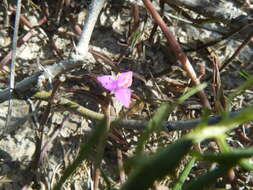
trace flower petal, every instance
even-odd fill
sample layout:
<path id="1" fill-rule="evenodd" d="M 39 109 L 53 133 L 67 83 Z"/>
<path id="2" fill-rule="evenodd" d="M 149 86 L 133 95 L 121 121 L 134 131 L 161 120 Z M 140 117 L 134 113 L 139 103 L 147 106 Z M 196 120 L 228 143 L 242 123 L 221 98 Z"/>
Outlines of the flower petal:
<path id="1" fill-rule="evenodd" d="M 117 82 L 114 78 L 113 76 L 109 75 L 105 75 L 95 78 L 101 83 L 104 88 L 110 91 L 114 91 L 115 90 L 117 86 Z"/>
<path id="2" fill-rule="evenodd" d="M 123 105 L 128 108 L 130 104 L 131 96 L 131 90 L 127 88 L 121 88 L 123 89 L 118 89 L 114 92 L 115 94 L 116 99 Z"/>
<path id="3" fill-rule="evenodd" d="M 120 73 L 118 74 L 116 79 L 117 83 L 117 88 L 127 88 L 131 86 L 132 84 L 132 80 L 133 72 L 131 71 L 127 71 L 129 72 Z"/>

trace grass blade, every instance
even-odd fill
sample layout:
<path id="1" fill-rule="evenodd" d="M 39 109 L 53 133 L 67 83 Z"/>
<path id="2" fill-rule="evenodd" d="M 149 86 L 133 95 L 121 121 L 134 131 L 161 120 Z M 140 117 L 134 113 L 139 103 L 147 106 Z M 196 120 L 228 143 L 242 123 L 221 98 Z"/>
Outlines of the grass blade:
<path id="1" fill-rule="evenodd" d="M 196 159 L 196 157 L 193 157 L 187 165 L 181 174 L 177 182 L 173 188 L 171 189 L 174 190 L 181 190 L 183 185 L 191 170 L 195 163 Z"/>
<path id="2" fill-rule="evenodd" d="M 214 153 L 209 153 L 201 154 L 197 153 L 196 155 L 199 159 L 214 162 L 216 162 L 224 165 L 225 164 L 230 166 L 232 165 L 236 165 L 234 164 L 240 162 L 238 161 L 244 158 L 248 158 L 253 156 L 253 148 L 248 148 L 246 149 L 234 150 L 229 152 L 219 153 L 218 154 Z"/>
<path id="3" fill-rule="evenodd" d="M 121 190 L 131 190 L 135 189 L 142 190 L 147 190 L 154 182 L 154 181 L 167 175 L 167 174 L 171 174 L 178 165 L 184 156 L 189 152 L 192 145 L 193 141 L 189 139 L 184 138 L 180 140 L 179 140 L 172 144 L 171 144 L 166 148 L 157 153 L 150 158 L 147 159 L 140 163 L 135 169 L 126 182 L 122 187 Z"/>
<path id="4" fill-rule="evenodd" d="M 217 168 L 202 175 L 195 180 L 190 183 L 183 188 L 183 190 L 201 190 L 205 189 L 212 184 L 216 182 L 218 178 L 223 176 L 227 173 L 229 169 L 228 167 L 221 166 Z"/>
<path id="5" fill-rule="evenodd" d="M 148 140 L 150 136 L 153 132 L 158 131 L 160 128 L 161 130 L 162 123 L 168 115 L 170 110 L 168 105 L 164 104 L 159 108 L 153 117 L 153 118 L 150 119 L 147 126 L 143 132 L 143 133 L 139 139 L 138 144 L 136 150 L 136 154 L 137 156 L 141 154 L 144 148 L 145 144 Z"/>

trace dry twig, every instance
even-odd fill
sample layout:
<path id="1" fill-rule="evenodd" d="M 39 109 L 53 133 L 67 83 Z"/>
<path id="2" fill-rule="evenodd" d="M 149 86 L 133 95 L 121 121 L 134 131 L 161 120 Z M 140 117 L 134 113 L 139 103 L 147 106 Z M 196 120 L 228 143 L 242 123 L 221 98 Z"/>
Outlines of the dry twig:
<path id="1" fill-rule="evenodd" d="M 15 85 L 15 64 L 16 60 L 17 46 L 18 33 L 19 27 L 20 16 L 21 8 L 21 0 L 18 0 L 17 3 L 17 7 L 15 21 L 15 25 L 13 37 L 12 50 L 13 48 L 12 55 L 11 67 L 10 76 L 9 93 L 10 98 L 9 101 L 8 112 L 6 118 L 6 124 L 5 126 L 7 127 L 12 115 L 12 105 L 13 107 L 12 100 L 12 95 Z"/>
<path id="2" fill-rule="evenodd" d="M 200 82 L 189 60 L 185 54 L 170 30 L 168 28 L 165 23 L 162 19 L 161 17 L 154 7 L 152 3 L 148 0 L 143 0 L 144 3 L 146 7 L 156 22 L 160 27 L 162 31 L 163 31 L 171 49 L 172 50 L 176 53 L 175 54 L 186 72 L 195 85 L 199 85 L 201 83 Z M 206 95 L 205 95 L 204 91 L 200 91 L 199 90 L 198 95 L 203 106 L 208 109 L 211 109 L 211 107 Z"/>
<path id="3" fill-rule="evenodd" d="M 253 36 L 253 30 L 243 42 L 236 50 L 230 58 L 225 61 L 222 65 L 220 69 L 220 71 L 224 70 L 225 67 L 234 59 L 247 44 L 252 40 Z"/>
<path id="4" fill-rule="evenodd" d="M 82 116 L 97 120 L 101 120 L 104 119 L 105 115 L 91 110 L 82 106 L 75 102 L 62 97 L 57 101 L 57 105 L 67 110 L 75 113 Z M 164 130 L 168 131 L 181 130 L 189 130 L 194 128 L 200 124 L 201 120 L 202 119 L 193 119 L 191 120 L 167 121 L 163 123 L 163 126 Z M 147 120 L 133 120 L 129 119 L 131 120 L 121 120 L 116 126 L 123 128 L 130 129 L 138 129 L 140 130 L 145 128 L 148 122 Z M 34 95 L 34 98 L 47 101 L 50 98 L 51 94 L 47 92 L 39 92 Z M 221 119 L 222 117 L 218 115 L 214 116 L 212 116 L 208 118 L 208 124 L 213 124 L 218 123 Z M 238 110 L 236 111 L 228 113 L 229 117 L 233 117 L 242 111 L 243 110 Z M 111 116 L 111 120 L 116 122 L 119 118 Z"/>

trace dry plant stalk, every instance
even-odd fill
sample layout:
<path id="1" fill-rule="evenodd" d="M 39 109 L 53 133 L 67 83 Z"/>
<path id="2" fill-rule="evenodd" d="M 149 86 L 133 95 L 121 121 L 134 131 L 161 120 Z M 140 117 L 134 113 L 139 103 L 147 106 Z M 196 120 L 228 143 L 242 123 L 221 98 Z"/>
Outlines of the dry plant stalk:
<path id="1" fill-rule="evenodd" d="M 17 8 L 15 20 L 15 25 L 13 37 L 12 49 L 13 49 L 11 57 L 12 57 L 11 66 L 10 75 L 9 92 L 10 100 L 9 98 L 8 112 L 6 118 L 5 128 L 6 127 L 7 127 L 9 122 L 10 122 L 12 115 L 13 104 L 12 100 L 12 96 L 15 86 L 15 64 L 16 60 L 17 46 L 18 33 L 19 27 L 20 16 L 21 8 L 22 3 L 21 5 L 22 0 L 18 0 L 17 3 Z"/>
<path id="2" fill-rule="evenodd" d="M 174 52 L 181 64 L 184 69 L 187 73 L 191 80 L 193 81 L 194 85 L 198 85 L 201 83 L 200 82 L 189 60 L 185 54 L 177 41 L 170 30 L 168 28 L 164 21 L 163 21 L 161 17 L 154 7 L 152 3 L 148 0 L 143 0 L 144 3 L 146 7 L 154 19 L 155 21 L 160 27 L 164 34 L 167 39 L 168 43 L 170 47 Z M 208 109 L 211 109 L 210 103 L 209 103 L 208 99 L 203 90 L 202 90 L 197 93 L 203 106 Z"/>

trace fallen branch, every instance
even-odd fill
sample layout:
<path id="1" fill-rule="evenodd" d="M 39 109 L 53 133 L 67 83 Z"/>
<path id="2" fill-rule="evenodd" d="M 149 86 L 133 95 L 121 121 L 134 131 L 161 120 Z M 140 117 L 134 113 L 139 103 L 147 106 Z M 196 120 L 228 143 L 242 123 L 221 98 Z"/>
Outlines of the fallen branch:
<path id="1" fill-rule="evenodd" d="M 91 110 L 82 106 L 75 102 L 62 97 L 60 98 L 59 98 L 56 104 L 58 106 L 67 110 L 75 113 L 81 116 L 82 116 L 97 120 L 101 120 L 104 119 L 104 114 L 99 113 Z M 163 125 L 164 130 L 169 131 L 189 130 L 199 126 L 197 125 L 201 123 L 201 119 L 193 119 L 191 120 L 169 121 L 164 122 Z M 145 128 L 148 122 L 147 120 L 120 120 L 116 126 L 127 129 L 135 129 L 140 130 Z M 34 98 L 46 101 L 51 97 L 51 93 L 47 92 L 38 92 L 33 96 Z M 222 118 L 222 117 L 218 115 L 216 116 L 210 116 L 208 119 L 208 123 L 209 125 L 218 123 Z M 230 112 L 227 117 L 231 117 L 231 118 L 235 116 L 243 110 L 236 110 L 238 111 Z M 114 121 L 118 120 L 120 118 L 115 117 L 111 117 L 111 120 Z"/>

